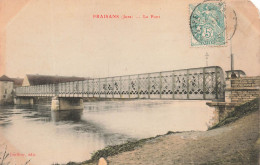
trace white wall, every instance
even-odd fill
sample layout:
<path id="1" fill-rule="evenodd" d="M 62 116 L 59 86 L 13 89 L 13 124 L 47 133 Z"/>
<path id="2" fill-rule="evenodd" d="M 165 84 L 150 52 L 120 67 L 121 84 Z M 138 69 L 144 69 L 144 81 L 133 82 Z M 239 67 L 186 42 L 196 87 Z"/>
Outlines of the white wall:
<path id="1" fill-rule="evenodd" d="M 12 100 L 12 96 L 13 86 L 13 82 L 9 81 L 0 81 L 0 103 L 7 102 L 13 101 Z"/>

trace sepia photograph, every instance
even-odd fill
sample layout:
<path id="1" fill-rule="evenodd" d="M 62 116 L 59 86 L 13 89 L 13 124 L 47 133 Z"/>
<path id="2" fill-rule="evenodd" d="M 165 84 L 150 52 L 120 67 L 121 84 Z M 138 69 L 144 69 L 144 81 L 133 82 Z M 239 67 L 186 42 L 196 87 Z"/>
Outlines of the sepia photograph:
<path id="1" fill-rule="evenodd" d="M 260 85 L 260 3 L 254 0 L 129 0 L 0 0 L 0 165 L 258 165 L 260 161 L 259 153 L 260 149 L 259 127 L 260 119 L 259 109 Z"/>

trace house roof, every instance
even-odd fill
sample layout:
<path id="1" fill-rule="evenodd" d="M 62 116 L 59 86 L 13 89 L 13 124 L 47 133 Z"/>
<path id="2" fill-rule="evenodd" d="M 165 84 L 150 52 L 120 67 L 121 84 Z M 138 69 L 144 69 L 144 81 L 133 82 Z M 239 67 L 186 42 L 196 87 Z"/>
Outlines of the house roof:
<path id="1" fill-rule="evenodd" d="M 22 78 L 11 78 L 13 81 L 15 86 L 22 86 L 23 80 Z"/>
<path id="2" fill-rule="evenodd" d="M 13 82 L 13 80 L 5 75 L 3 75 L 0 77 L 0 81 L 9 81 Z"/>
<path id="3" fill-rule="evenodd" d="M 58 76 L 42 75 L 33 75 L 27 74 L 29 75 L 26 75 L 31 86 L 32 85 L 37 85 L 52 84 L 68 82 L 75 81 L 82 81 L 90 78 L 78 77 L 72 77 Z"/>

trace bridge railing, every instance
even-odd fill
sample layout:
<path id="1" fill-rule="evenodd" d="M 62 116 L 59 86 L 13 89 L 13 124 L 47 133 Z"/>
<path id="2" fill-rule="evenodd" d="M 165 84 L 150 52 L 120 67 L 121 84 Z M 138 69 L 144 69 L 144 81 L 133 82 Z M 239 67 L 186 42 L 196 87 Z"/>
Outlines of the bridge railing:
<path id="1" fill-rule="evenodd" d="M 112 77 L 91 79 L 83 81 L 78 81 L 53 84 L 20 87 L 16 89 L 16 96 L 47 96 L 70 97 L 87 97 L 110 98 L 132 98 L 165 99 L 197 99 L 202 100 L 219 99 L 224 98 L 224 77 L 223 70 L 219 66 L 197 68 L 178 70 L 150 73 L 132 75 Z"/>
<path id="2" fill-rule="evenodd" d="M 242 70 L 230 70 L 226 71 L 226 79 L 230 79 L 233 72 L 235 74 L 236 76 L 236 77 L 240 78 L 241 77 L 245 77 L 246 75 L 246 73 Z"/>

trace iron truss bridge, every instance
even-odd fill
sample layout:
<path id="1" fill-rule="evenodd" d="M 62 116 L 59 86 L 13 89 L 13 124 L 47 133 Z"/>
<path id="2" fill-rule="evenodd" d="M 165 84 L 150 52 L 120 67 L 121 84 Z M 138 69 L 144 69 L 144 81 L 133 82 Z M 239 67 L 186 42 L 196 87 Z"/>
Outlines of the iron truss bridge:
<path id="1" fill-rule="evenodd" d="M 194 68 L 188 69 L 178 70 L 150 73 L 131 75 L 113 77 L 89 79 L 90 80 L 68 82 L 64 83 L 40 85 L 34 86 L 27 86 L 16 88 L 16 96 L 41 97 L 49 97 L 53 96 L 60 97 L 83 97 L 106 98 L 121 98 L 144 99 L 173 99 L 180 100 L 178 99 L 193 100 L 201 100 L 224 99 L 224 90 L 225 84 L 223 70 L 217 66 L 213 66 L 211 67 Z"/>

